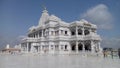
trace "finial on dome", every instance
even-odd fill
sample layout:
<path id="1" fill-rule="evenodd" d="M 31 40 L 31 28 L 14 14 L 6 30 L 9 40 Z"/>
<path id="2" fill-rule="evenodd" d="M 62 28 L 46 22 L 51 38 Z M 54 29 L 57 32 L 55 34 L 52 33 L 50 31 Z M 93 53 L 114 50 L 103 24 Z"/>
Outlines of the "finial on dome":
<path id="1" fill-rule="evenodd" d="M 42 5 L 43 11 L 44 12 L 48 12 L 46 6 Z"/>
<path id="2" fill-rule="evenodd" d="M 46 9 L 46 8 L 43 4 L 42 6 L 45 11 Z"/>

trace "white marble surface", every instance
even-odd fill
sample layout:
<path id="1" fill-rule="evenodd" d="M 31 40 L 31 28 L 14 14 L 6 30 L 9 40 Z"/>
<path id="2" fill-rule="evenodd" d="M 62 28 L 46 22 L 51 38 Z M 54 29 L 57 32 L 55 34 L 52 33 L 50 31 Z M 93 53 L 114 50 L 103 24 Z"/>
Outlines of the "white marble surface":
<path id="1" fill-rule="evenodd" d="M 51 55 L 47 56 L 25 56 L 5 55 L 7 56 L 3 55 L 0 55 L 0 68 L 120 68 L 120 59 L 116 58 L 112 59 L 111 58 L 91 57 L 83 57 L 78 55 L 74 55 L 68 56 L 69 55 L 62 56 L 64 55 L 60 56 L 61 55 L 57 56 L 51 56 L 53 55 L 49 56 Z"/>

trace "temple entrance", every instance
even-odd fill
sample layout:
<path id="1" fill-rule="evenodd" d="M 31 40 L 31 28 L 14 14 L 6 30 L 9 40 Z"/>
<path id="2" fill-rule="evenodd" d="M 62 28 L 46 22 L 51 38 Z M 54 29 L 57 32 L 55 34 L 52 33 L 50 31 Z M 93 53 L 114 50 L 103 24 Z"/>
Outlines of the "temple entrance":
<path id="1" fill-rule="evenodd" d="M 85 46 L 85 50 L 87 51 L 91 51 L 91 44 L 90 43 L 86 43 Z"/>
<path id="2" fill-rule="evenodd" d="M 35 50 L 35 52 L 38 52 L 38 46 L 34 46 Z"/>
<path id="3" fill-rule="evenodd" d="M 72 45 L 71 48 L 72 51 L 75 51 L 76 49 L 76 45 Z"/>
<path id="4" fill-rule="evenodd" d="M 80 42 L 78 45 L 78 49 L 79 51 L 83 50 L 83 46 Z"/>
<path id="5" fill-rule="evenodd" d="M 71 45 L 71 51 L 84 51 L 84 50 L 87 51 L 91 51 L 91 42 L 89 41 L 85 41 L 83 46 L 83 42 L 78 42 L 78 44 L 77 46 L 75 42 L 74 41 Z M 78 50 L 76 50 L 76 49 L 77 49 Z"/>

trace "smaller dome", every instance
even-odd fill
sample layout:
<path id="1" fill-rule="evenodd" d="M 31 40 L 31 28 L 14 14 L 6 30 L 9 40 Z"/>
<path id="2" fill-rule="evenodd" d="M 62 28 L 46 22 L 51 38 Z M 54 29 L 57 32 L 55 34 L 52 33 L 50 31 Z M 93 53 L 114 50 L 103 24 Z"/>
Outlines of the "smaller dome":
<path id="1" fill-rule="evenodd" d="M 84 19 L 80 20 L 80 21 L 86 24 L 90 23 L 86 20 Z"/>
<path id="2" fill-rule="evenodd" d="M 49 20 L 56 21 L 61 21 L 61 19 L 54 15 L 51 15 L 49 18 Z"/>
<path id="3" fill-rule="evenodd" d="M 94 24 L 92 24 L 93 29 L 94 28 L 96 28 L 98 27 Z"/>
<path id="4" fill-rule="evenodd" d="M 37 28 L 34 26 L 33 26 L 29 28 L 29 31 L 31 31 Z"/>

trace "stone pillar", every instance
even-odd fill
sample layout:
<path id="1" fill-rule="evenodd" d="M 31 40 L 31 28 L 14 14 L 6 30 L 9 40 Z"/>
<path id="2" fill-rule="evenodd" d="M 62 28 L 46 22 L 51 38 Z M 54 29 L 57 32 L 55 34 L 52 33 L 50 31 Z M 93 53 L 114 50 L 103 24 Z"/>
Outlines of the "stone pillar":
<path id="1" fill-rule="evenodd" d="M 82 35 L 86 35 L 84 33 L 84 28 L 82 28 Z"/>
<path id="2" fill-rule="evenodd" d="M 78 41 L 76 41 L 76 53 L 78 53 Z"/>
<path id="3" fill-rule="evenodd" d="M 71 53 L 71 45 L 69 43 L 68 48 L 68 49 Z"/>
<path id="4" fill-rule="evenodd" d="M 31 42 L 31 47 L 30 52 L 33 52 L 34 49 L 32 44 Z"/>
<path id="5" fill-rule="evenodd" d="M 29 52 L 28 49 L 29 51 L 29 46 L 28 48 L 29 44 L 27 41 L 26 46 L 27 44 L 26 50 L 27 54 Z"/>
<path id="6" fill-rule="evenodd" d="M 59 43 L 59 51 L 61 51 L 61 45 Z"/>
<path id="7" fill-rule="evenodd" d="M 92 30 L 90 28 L 89 30 L 91 36 L 92 32 L 91 34 Z"/>
<path id="8" fill-rule="evenodd" d="M 27 44 L 23 43 L 23 49 L 25 53 L 26 51 L 26 45 Z"/>
<path id="9" fill-rule="evenodd" d="M 52 45 L 48 44 L 48 47 L 49 51 L 48 49 L 49 53 L 51 50 L 51 46 Z"/>
<path id="10" fill-rule="evenodd" d="M 101 51 L 100 42 L 98 42 L 98 51 Z"/>
<path id="11" fill-rule="evenodd" d="M 42 52 L 42 45 L 40 45 L 40 49 Z"/>
<path id="12" fill-rule="evenodd" d="M 41 35 L 43 38 L 43 28 L 42 31 L 42 35 Z"/>
<path id="13" fill-rule="evenodd" d="M 76 36 L 78 36 L 78 27 L 76 25 Z"/>
<path id="14" fill-rule="evenodd" d="M 85 51 L 85 44 L 86 43 L 82 42 L 82 51 Z"/>
<path id="15" fill-rule="evenodd" d="M 44 53 L 43 46 L 44 45 L 40 45 L 40 53 L 43 54 Z"/>
<path id="16" fill-rule="evenodd" d="M 61 30 L 59 30 L 59 35 L 61 35 Z"/>
<path id="17" fill-rule="evenodd" d="M 59 53 L 60 55 L 62 51 L 60 43 L 58 45 L 59 49 Z"/>
<path id="18" fill-rule="evenodd" d="M 39 37 L 39 32 L 37 32 L 38 37 L 37 35 L 38 39 Z"/>
<path id="19" fill-rule="evenodd" d="M 38 52 L 40 52 L 40 46 L 39 45 L 41 44 L 37 43 L 38 48 Z"/>
<path id="20" fill-rule="evenodd" d="M 49 27 L 49 31 L 48 35 L 51 36 L 51 31 Z"/>
<path id="21" fill-rule="evenodd" d="M 95 52 L 94 45 L 93 41 L 91 39 L 91 51 L 94 52 Z"/>

